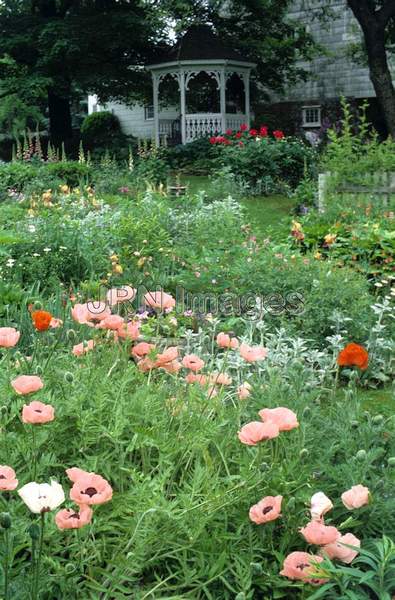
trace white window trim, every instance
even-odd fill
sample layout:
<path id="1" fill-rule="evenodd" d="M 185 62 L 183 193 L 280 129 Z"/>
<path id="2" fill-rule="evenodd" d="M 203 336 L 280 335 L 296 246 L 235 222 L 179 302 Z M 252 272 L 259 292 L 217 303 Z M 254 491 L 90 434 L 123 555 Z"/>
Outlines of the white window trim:
<path id="1" fill-rule="evenodd" d="M 145 105 L 144 108 L 144 117 L 145 121 L 153 121 L 154 119 L 154 115 L 153 113 L 152 117 L 147 117 L 148 111 L 148 110 L 151 106 L 153 111 L 154 109 L 153 105 Z"/>
<path id="2" fill-rule="evenodd" d="M 321 114 L 322 109 L 321 105 L 306 105 L 302 107 L 302 126 L 307 128 L 312 127 L 321 127 L 322 123 Z M 313 122 L 307 121 L 306 120 L 307 109 L 317 109 L 318 111 L 318 120 Z"/>

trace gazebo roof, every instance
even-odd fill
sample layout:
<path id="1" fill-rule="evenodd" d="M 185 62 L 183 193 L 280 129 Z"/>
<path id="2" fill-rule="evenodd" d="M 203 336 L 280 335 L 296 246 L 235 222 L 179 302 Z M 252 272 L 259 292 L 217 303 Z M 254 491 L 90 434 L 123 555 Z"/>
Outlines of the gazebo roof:
<path id="1" fill-rule="evenodd" d="M 206 25 L 195 25 L 190 27 L 171 49 L 161 55 L 150 67 L 167 63 L 194 62 L 205 61 L 219 62 L 227 61 L 239 63 L 244 63 L 252 66 L 253 63 L 231 48 L 227 47 L 222 41 L 214 32 L 210 26 Z"/>

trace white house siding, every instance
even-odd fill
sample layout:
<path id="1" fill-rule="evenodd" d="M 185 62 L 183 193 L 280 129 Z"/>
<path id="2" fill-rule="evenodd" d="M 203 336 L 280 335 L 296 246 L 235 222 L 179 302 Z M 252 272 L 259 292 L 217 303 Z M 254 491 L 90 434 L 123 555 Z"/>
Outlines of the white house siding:
<path id="1" fill-rule="evenodd" d="M 89 96 L 88 103 L 88 113 L 105 110 L 109 111 L 116 115 L 120 122 L 122 130 L 125 134 L 140 138 L 152 138 L 154 135 L 154 123 L 153 119 L 146 119 L 144 106 L 136 104 L 132 106 L 128 106 L 120 103 L 110 102 L 103 105 L 98 105 L 96 96 Z M 176 120 L 179 116 L 179 111 L 174 107 L 163 109 L 160 114 L 160 119 Z"/>
<path id="2" fill-rule="evenodd" d="M 308 81 L 295 85 L 288 89 L 281 99 L 287 101 L 294 101 L 321 100 L 335 98 L 342 96 L 358 98 L 367 98 L 376 96 L 370 80 L 368 68 L 355 63 L 348 55 L 350 44 L 361 39 L 362 33 L 357 21 L 348 7 L 345 0 L 332 0 L 330 4 L 335 17 L 324 23 L 312 18 L 311 0 L 296 0 L 289 12 L 289 16 L 306 24 L 307 29 L 318 43 L 325 47 L 326 53 L 310 62 L 300 62 L 301 66 L 311 74 Z M 329 3 L 325 1 L 325 6 Z"/>

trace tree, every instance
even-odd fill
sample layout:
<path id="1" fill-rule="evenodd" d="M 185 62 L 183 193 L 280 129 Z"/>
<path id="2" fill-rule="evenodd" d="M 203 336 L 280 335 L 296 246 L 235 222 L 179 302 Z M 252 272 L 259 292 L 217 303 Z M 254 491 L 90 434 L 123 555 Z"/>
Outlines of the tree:
<path id="1" fill-rule="evenodd" d="M 111 95 L 132 97 L 138 88 L 141 72 L 130 67 L 143 65 L 160 38 L 163 27 L 153 4 L 136 0 L 3 0 L 0 4 L 0 56 L 7 56 L 25 71 L 25 82 L 41 82 L 45 90 L 49 115 L 51 137 L 56 144 L 71 137 L 71 126 L 70 103 L 75 93 L 97 93 L 105 98 Z"/>
<path id="2" fill-rule="evenodd" d="M 285 84 L 289 85 L 307 76 L 306 71 L 300 67 L 300 60 L 309 60 L 317 53 L 317 46 L 303 24 L 287 18 L 288 9 L 293 0 L 162 0 L 163 9 L 176 24 L 177 32 L 182 35 L 191 24 L 202 23 L 211 24 L 216 33 L 222 38 L 227 45 L 237 50 L 244 56 L 257 64 L 252 74 L 253 98 L 257 101 L 268 98 L 268 91 L 281 91 Z"/>
<path id="3" fill-rule="evenodd" d="M 395 24 L 395 0 L 347 0 L 347 4 L 352 11 L 362 30 L 371 80 L 384 115 L 389 133 L 395 140 L 395 91 L 389 66 L 387 54 L 387 41 L 392 35 Z"/>

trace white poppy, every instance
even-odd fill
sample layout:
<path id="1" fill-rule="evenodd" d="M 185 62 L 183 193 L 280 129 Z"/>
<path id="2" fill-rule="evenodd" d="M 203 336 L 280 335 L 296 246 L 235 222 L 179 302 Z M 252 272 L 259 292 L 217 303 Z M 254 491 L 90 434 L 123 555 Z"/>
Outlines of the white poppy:
<path id="1" fill-rule="evenodd" d="M 18 490 L 18 493 L 22 499 L 31 511 L 36 514 L 52 511 L 65 501 L 65 496 L 64 491 L 61 485 L 52 479 L 50 484 L 46 483 L 41 484 L 34 482 L 28 483 Z"/>
<path id="2" fill-rule="evenodd" d="M 333 508 L 333 505 L 330 499 L 322 492 L 318 492 L 312 496 L 311 501 L 311 516 L 313 520 L 320 520 L 324 514 Z"/>

